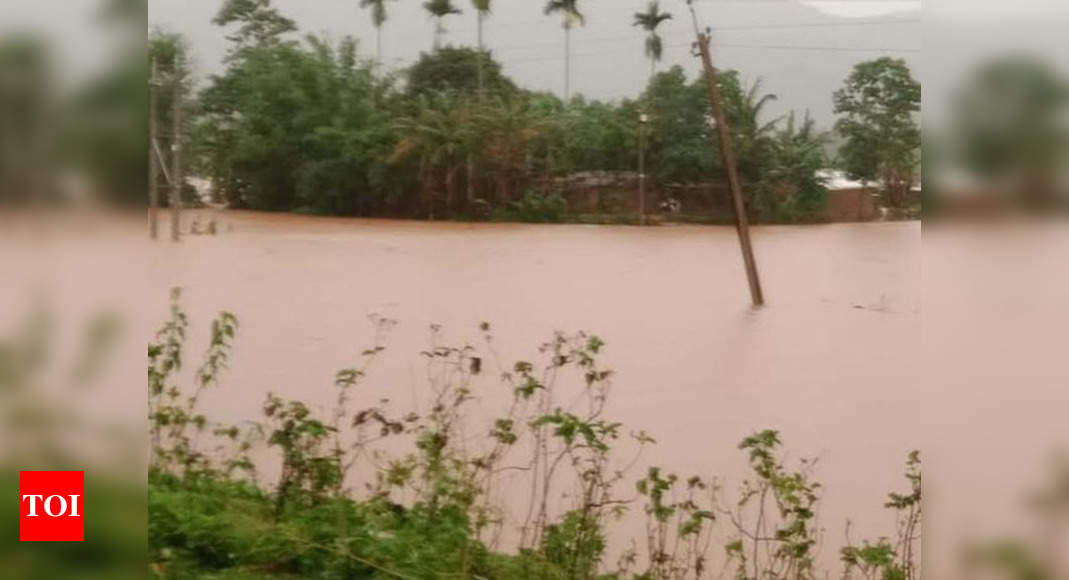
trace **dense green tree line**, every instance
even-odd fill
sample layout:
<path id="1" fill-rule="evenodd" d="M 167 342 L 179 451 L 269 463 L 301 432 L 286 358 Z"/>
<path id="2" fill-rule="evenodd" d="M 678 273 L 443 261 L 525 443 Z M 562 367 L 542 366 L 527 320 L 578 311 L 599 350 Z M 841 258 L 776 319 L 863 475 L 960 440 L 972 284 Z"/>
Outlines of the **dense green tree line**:
<path id="1" fill-rule="evenodd" d="M 722 174 L 704 82 L 675 67 L 655 74 L 654 67 L 660 55 L 655 26 L 669 16 L 654 5 L 634 19 L 646 33 L 652 75 L 644 92 L 634 98 L 607 102 L 576 96 L 568 100 L 516 86 L 488 51 L 465 47 L 442 47 L 421 55 L 417 63 L 400 73 L 384 73 L 352 37 L 333 43 L 313 35 L 298 37 L 297 26 L 265 0 L 226 0 L 214 22 L 227 30 L 231 44 L 224 73 L 210 77 L 204 90 L 190 95 L 191 173 L 211 178 L 219 196 L 233 207 L 368 216 L 455 217 L 485 216 L 531 196 L 562 194 L 558 178 L 582 171 L 635 171 L 641 112 L 649 114 L 647 164 L 654 190 L 669 184 L 691 184 L 720 181 Z M 826 194 L 815 172 L 826 165 L 825 137 L 807 116 L 769 118 L 764 108 L 775 96 L 762 93 L 760 81 L 745 87 L 737 71 L 723 71 L 720 80 L 751 214 L 764 221 L 804 220 L 818 215 Z M 162 54 L 182 41 L 158 31 L 150 41 L 150 51 Z M 457 9 L 449 2 L 426 7 L 433 16 L 443 18 Z M 385 6 L 368 2 L 379 25 L 385 19 Z M 576 6 L 564 2 L 552 12 L 572 13 Z M 477 4 L 481 20 L 489 13 L 489 3 Z"/>

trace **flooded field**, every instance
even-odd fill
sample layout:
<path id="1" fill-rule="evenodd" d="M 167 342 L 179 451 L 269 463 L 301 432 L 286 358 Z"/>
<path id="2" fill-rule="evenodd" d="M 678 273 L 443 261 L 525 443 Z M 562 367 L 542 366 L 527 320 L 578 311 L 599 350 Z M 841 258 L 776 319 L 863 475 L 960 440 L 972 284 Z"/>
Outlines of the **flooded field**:
<path id="1" fill-rule="evenodd" d="M 1069 552 L 1047 528 L 1038 528 L 1025 494 L 1050 483 L 1050 455 L 1069 444 L 1065 410 L 1069 405 L 1069 368 L 1064 363 L 1064 329 L 1069 327 L 1069 277 L 1064 276 L 1069 230 L 1057 222 L 932 228 L 915 222 L 755 228 L 755 245 L 768 305 L 751 309 L 733 228 L 698 226 L 627 227 L 403 222 L 224 212 L 218 236 L 185 236 L 181 244 L 145 243 L 143 216 L 93 225 L 59 220 L 5 222 L 0 257 L 18 284 L 1 285 L 3 326 L 11 337 L 38 305 L 52 310 L 61 351 L 77 351 L 88 315 L 108 309 L 122 314 L 126 329 L 115 363 L 95 385 L 61 390 L 70 378 L 65 356 L 55 357 L 53 389 L 35 388 L 32 400 L 95 422 L 112 416 L 137 435 L 145 433 L 143 345 L 167 315 L 167 287 L 180 284 L 191 319 L 190 373 L 206 343 L 209 320 L 218 310 L 232 310 L 241 321 L 231 367 L 200 404 L 205 414 L 222 422 L 258 420 L 267 392 L 310 402 L 320 417 L 333 411 L 335 370 L 350 366 L 374 338 L 368 314 L 376 313 L 399 321 L 352 403 L 359 408 L 389 397 L 394 411 L 426 410 L 427 378 L 425 358 L 432 323 L 441 325 L 441 342 L 484 348 L 478 324 L 491 322 L 500 363 L 538 359 L 537 347 L 557 330 L 587 330 L 605 339 L 604 364 L 617 371 L 605 416 L 658 439 L 619 485 L 620 496 L 633 498 L 632 484 L 651 463 L 679 473 L 718 477 L 729 494 L 747 473 L 739 439 L 761 428 L 780 429 L 789 458 L 816 457 L 815 478 L 824 484 L 822 561 L 834 571 L 848 517 L 856 540 L 894 532 L 892 513 L 882 508 L 887 491 L 903 489 L 902 462 L 908 450 L 920 448 L 925 454 L 925 578 L 964 577 L 947 572 L 967 539 L 1010 536 L 1031 539 L 1061 555 Z M 480 420 L 498 416 L 508 396 L 492 356 L 474 386 Z M 645 535 L 640 520 L 614 526 L 613 554 Z M 274 449 L 260 453 L 262 482 L 271 486 L 277 477 L 278 455 Z M 517 505 L 516 486 L 502 486 L 499 501 Z M 0 451 L 37 440 L 22 436 L 4 441 Z M 147 442 L 129 437 L 128 443 L 142 450 Z M 367 470 L 352 473 L 356 489 Z M 486 432 L 473 425 L 473 439 Z"/>
<path id="2" fill-rule="evenodd" d="M 430 324 L 441 325 L 444 343 L 480 345 L 479 322 L 492 323 L 495 349 L 504 361 L 535 358 L 537 346 L 556 330 L 586 330 L 606 340 L 605 364 L 617 372 L 606 416 L 651 434 L 659 441 L 642 459 L 685 474 L 717 475 L 731 491 L 745 473 L 745 457 L 735 448 L 740 439 L 760 428 L 780 429 L 790 457 L 819 457 L 816 475 L 827 487 L 821 520 L 826 529 L 826 557 L 835 560 L 847 517 L 854 519 L 855 538 L 893 531 L 893 514 L 881 508 L 887 491 L 903 488 L 902 465 L 906 452 L 921 445 L 911 424 L 922 392 L 920 377 L 920 222 L 756 228 L 755 247 L 768 305 L 751 309 L 734 228 L 697 226 L 630 227 L 437 223 L 319 218 L 228 212 L 217 215 L 222 230 L 218 236 L 186 236 L 180 246 L 162 243 L 153 247 L 155 275 L 187 289 L 184 301 L 193 322 L 192 353 L 202 350 L 209 318 L 221 308 L 235 312 L 241 324 L 233 361 L 220 389 L 203 398 L 204 409 L 219 420 L 256 419 L 267 392 L 310 401 L 326 414 L 334 400 L 333 372 L 352 363 L 373 338 L 367 316 L 373 312 L 399 321 L 360 395 L 367 404 L 388 396 L 399 410 L 418 406 L 425 377 L 419 352 L 428 346 Z M 478 394 L 489 415 L 500 397 L 495 373 L 484 373 Z M 161 319 L 166 311 L 166 295 L 155 297 Z M 626 496 L 642 465 L 622 485 Z"/>

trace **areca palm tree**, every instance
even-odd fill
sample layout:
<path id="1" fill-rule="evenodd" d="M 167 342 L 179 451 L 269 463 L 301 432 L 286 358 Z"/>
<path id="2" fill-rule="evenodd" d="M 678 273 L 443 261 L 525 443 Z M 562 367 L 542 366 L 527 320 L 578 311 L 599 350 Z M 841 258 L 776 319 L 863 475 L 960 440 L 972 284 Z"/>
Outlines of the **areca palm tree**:
<path id="1" fill-rule="evenodd" d="M 484 20 L 491 10 L 491 0 L 472 0 L 472 3 L 477 13 L 477 45 L 479 54 L 478 69 L 478 87 L 481 94 L 484 87 L 484 72 L 483 67 L 484 51 L 483 30 Z"/>
<path id="2" fill-rule="evenodd" d="M 658 0 L 651 0 L 645 12 L 634 13 L 634 26 L 643 28 L 647 33 L 645 44 L 645 54 L 650 60 L 650 79 L 654 75 L 656 63 L 661 60 L 663 52 L 663 43 L 657 29 L 661 23 L 672 18 L 670 13 L 660 11 Z"/>
<path id="3" fill-rule="evenodd" d="M 546 15 L 550 15 L 558 13 L 562 14 L 562 24 L 565 35 L 565 64 L 564 97 L 566 102 L 570 97 L 570 61 L 571 57 L 570 44 L 570 31 L 575 24 L 583 25 L 586 19 L 578 9 L 578 0 L 549 0 L 546 5 L 544 11 Z"/>
<path id="4" fill-rule="evenodd" d="M 387 13 L 385 4 L 387 0 L 360 0 L 360 8 L 371 8 L 371 14 L 372 22 L 376 30 L 376 62 L 381 65 L 381 59 L 382 45 L 381 41 L 382 35 L 382 27 L 387 19 Z"/>
<path id="5" fill-rule="evenodd" d="M 427 0 L 423 5 L 424 9 L 436 20 L 434 36 L 433 49 L 436 50 L 440 49 L 441 37 L 445 33 L 444 25 L 444 19 L 446 16 L 463 13 L 462 11 L 453 4 L 452 0 Z"/>

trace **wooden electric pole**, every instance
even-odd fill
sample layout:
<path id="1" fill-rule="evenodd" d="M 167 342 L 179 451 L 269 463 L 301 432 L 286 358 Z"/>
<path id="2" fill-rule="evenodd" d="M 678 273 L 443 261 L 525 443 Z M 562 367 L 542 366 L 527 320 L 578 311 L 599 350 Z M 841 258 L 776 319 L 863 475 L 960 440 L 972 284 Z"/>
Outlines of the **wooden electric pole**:
<path id="1" fill-rule="evenodd" d="M 647 220 L 646 217 L 647 212 L 646 207 L 646 177 L 645 160 L 646 138 L 646 128 L 648 120 L 648 116 L 646 112 L 641 112 L 639 119 L 639 152 L 638 150 L 639 180 L 639 225 L 646 225 Z"/>
<path id="2" fill-rule="evenodd" d="M 572 25 L 571 24 L 570 16 L 566 13 L 564 16 L 564 21 L 563 26 L 565 30 L 565 68 L 564 91 L 564 103 L 566 107 L 570 101 L 570 80 L 571 66 L 570 37 Z"/>
<path id="3" fill-rule="evenodd" d="M 697 46 L 704 70 L 710 97 L 711 107 L 716 126 L 722 160 L 726 171 L 732 197 L 738 235 L 753 305 L 760 306 L 764 303 L 763 292 L 761 287 L 750 237 L 748 219 L 742 193 L 730 131 L 723 108 L 720 91 L 710 53 L 710 37 L 708 31 L 704 32 L 699 31 L 696 14 L 690 0 L 688 0 L 697 39 Z"/>
<path id="4" fill-rule="evenodd" d="M 171 227 L 171 238 L 173 242 L 178 242 L 180 238 L 181 191 L 183 182 L 182 167 L 182 105 L 181 60 L 180 55 L 176 54 L 174 62 L 173 80 L 174 86 L 172 154 L 172 164 L 173 162 L 170 193 L 171 193 L 170 202 L 172 210 Z"/>
<path id="5" fill-rule="evenodd" d="M 157 65 L 154 57 L 151 64 L 151 75 L 149 81 L 149 138 L 149 174 L 148 178 L 149 194 L 149 231 L 151 239 L 158 239 L 158 220 L 157 209 L 159 205 L 158 178 L 159 168 L 156 148 L 157 138 L 157 126 L 156 93 L 158 86 Z"/>

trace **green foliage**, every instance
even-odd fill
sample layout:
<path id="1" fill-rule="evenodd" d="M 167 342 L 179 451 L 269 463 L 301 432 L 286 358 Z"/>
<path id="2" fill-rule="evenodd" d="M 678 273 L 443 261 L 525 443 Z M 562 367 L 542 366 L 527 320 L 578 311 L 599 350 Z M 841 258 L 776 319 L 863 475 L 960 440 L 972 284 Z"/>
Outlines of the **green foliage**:
<path id="1" fill-rule="evenodd" d="M 450 15 L 457 15 L 463 12 L 453 4 L 452 0 L 427 0 L 421 5 L 435 20 L 434 42 L 433 47 L 435 51 L 438 51 L 441 45 L 441 38 L 445 31 L 444 26 L 444 18 Z"/>
<path id="2" fill-rule="evenodd" d="M 386 0 L 360 0 L 360 8 L 371 8 L 372 23 L 377 29 L 381 28 L 387 19 Z"/>
<path id="3" fill-rule="evenodd" d="M 740 490 L 740 497 L 733 508 L 721 508 L 722 513 L 730 519 L 737 535 L 725 547 L 727 555 L 736 565 L 736 578 L 741 580 L 754 579 L 806 579 L 815 578 L 814 562 L 817 533 L 815 518 L 821 485 L 811 480 L 809 472 L 812 461 L 801 459 L 801 469 L 792 471 L 787 468 L 778 453 L 781 443 L 779 432 L 765 429 L 746 438 L 739 444 L 739 449 L 748 452 L 753 478 L 744 481 Z"/>
<path id="4" fill-rule="evenodd" d="M 866 579 L 893 580 L 916 580 L 921 578 L 918 549 L 920 542 L 922 476 L 920 454 L 915 449 L 907 456 L 905 476 L 911 487 L 906 493 L 891 492 L 884 506 L 895 511 L 897 519 L 897 529 L 895 541 L 880 537 L 876 542 L 865 541 L 859 546 L 848 543 L 840 552 L 841 559 L 845 566 L 844 579 L 849 580 L 857 576 Z"/>
<path id="5" fill-rule="evenodd" d="M 490 94 L 505 97 L 513 96 L 517 91 L 516 84 L 502 73 L 501 64 L 490 55 L 472 48 L 446 46 L 430 53 L 421 53 L 419 60 L 408 69 L 406 91 L 410 98 L 442 92 L 451 92 L 467 96 L 476 95 L 479 89 L 479 68 L 481 63 L 483 70 L 483 89 Z"/>
<path id="6" fill-rule="evenodd" d="M 1064 131 L 1058 120 L 1069 101 L 1069 88 L 1059 74 L 1043 61 L 1026 56 L 1007 56 L 984 64 L 971 74 L 966 86 L 956 95 L 952 121 L 954 148 L 960 156 L 956 161 L 969 171 L 986 181 L 1015 187 L 1022 200 L 1042 206 L 1057 201 L 1056 186 L 1058 172 L 1063 163 L 1067 149 Z"/>
<path id="7" fill-rule="evenodd" d="M 743 90 L 737 71 L 721 71 L 718 76 L 728 123 L 731 130 L 748 210 L 754 220 L 770 222 L 816 221 L 826 202 L 826 191 L 815 174 L 827 164 L 822 149 L 827 138 L 816 129 L 808 113 L 799 124 L 793 112 L 785 118 L 765 119 L 764 108 L 777 97 L 762 93 L 759 80 Z M 649 103 L 650 119 L 650 136 L 648 158 L 657 182 L 666 183 L 708 182 L 724 174 L 709 110 L 709 99 L 705 82 L 699 78 L 689 83 L 681 67 L 676 66 L 653 77 L 643 99 Z"/>
<path id="8" fill-rule="evenodd" d="M 595 520 L 582 510 L 565 513 L 560 522 L 548 525 L 542 540 L 541 552 L 546 561 L 557 563 L 565 570 L 568 578 L 593 578 L 596 574 L 605 549 L 605 540 L 602 529 Z"/>
<path id="9" fill-rule="evenodd" d="M 270 0 L 225 0 L 212 22 L 223 27 L 235 24 L 239 25 L 236 32 L 227 38 L 241 46 L 260 46 L 279 42 L 282 35 L 297 30 L 294 21 L 280 14 L 272 5 Z"/>
<path id="10" fill-rule="evenodd" d="M 808 112 L 799 125 L 793 112 L 787 116 L 786 126 L 776 131 L 770 144 L 771 163 L 764 171 L 762 180 L 757 184 L 754 199 L 759 201 L 757 210 L 767 221 L 792 222 L 819 220 L 827 202 L 827 190 L 816 173 L 828 164 L 823 148 L 827 140 L 825 135 L 817 132 Z"/>
<path id="11" fill-rule="evenodd" d="M 171 290 L 171 317 L 156 334 L 155 341 L 148 344 L 148 415 L 153 468 L 166 472 L 180 472 L 186 474 L 211 474 L 212 470 L 209 460 L 197 446 L 199 436 L 211 426 L 205 416 L 196 411 L 197 402 L 204 389 L 217 385 L 218 374 L 226 368 L 237 325 L 237 318 L 229 312 L 222 312 L 212 324 L 209 344 L 200 367 L 196 371 L 193 392 L 187 393 L 178 384 L 178 374 L 182 369 L 184 357 L 183 352 L 189 320 L 179 305 L 181 292 L 177 287 Z M 227 464 L 227 470 L 232 470 L 236 465 Z M 233 432 L 232 439 L 237 439 L 237 432 Z M 232 431 L 226 428 L 225 433 L 229 435 Z"/>
<path id="12" fill-rule="evenodd" d="M 581 96 L 577 96 L 569 102 L 560 116 L 546 120 L 552 125 L 551 142 L 547 144 L 553 157 L 553 171 L 565 174 L 578 171 L 630 171 L 637 167 L 637 154 L 639 110 L 637 102 L 626 100 L 616 103 L 589 101 Z"/>
<path id="13" fill-rule="evenodd" d="M 914 170 L 917 164 L 920 145 L 920 130 L 915 117 L 920 110 L 921 86 L 913 78 L 904 60 L 883 57 L 857 64 L 840 89 L 834 94 L 835 112 L 841 116 L 836 123 L 836 129 L 846 140 L 840 150 L 840 162 L 851 177 L 868 181 L 882 180 L 888 203 L 893 207 L 903 207 L 912 183 Z"/>
<path id="14" fill-rule="evenodd" d="M 723 507 L 717 483 L 694 476 L 685 480 L 652 466 L 634 488 L 645 501 L 646 553 L 629 550 L 610 573 L 604 558 L 611 524 L 633 500 L 621 496 L 617 489 L 652 438 L 643 432 L 633 432 L 631 446 L 621 439 L 626 427 L 604 416 L 613 373 L 599 364 L 606 344 L 597 335 L 558 333 L 538 348 L 538 356 L 496 369 L 498 378 L 511 400 L 490 422 L 483 437 L 473 436 L 473 403 L 478 397 L 474 379 L 488 371 L 485 361 L 497 361 L 489 323 L 479 325 L 489 357 L 471 345 L 451 346 L 442 342 L 441 329 L 432 326 L 430 346 L 421 354 L 426 364 L 428 404 L 426 412 L 394 417 L 386 400 L 360 408 L 360 386 L 394 321 L 371 316 L 376 342 L 335 375 L 336 402 L 332 416 L 319 417 L 304 403 L 269 395 L 263 406 L 263 422 L 244 428 L 214 424 L 196 409 L 201 389 L 216 387 L 236 334 L 237 318 L 224 311 L 213 324 L 208 348 L 188 397 L 178 386 L 189 322 L 173 291 L 170 316 L 149 346 L 148 380 L 152 461 L 149 472 L 149 550 L 152 574 L 161 578 L 352 578 L 433 579 L 456 577 L 495 580 L 692 580 L 707 576 L 715 526 L 725 519 L 735 535 L 723 546 L 740 579 L 805 579 L 815 577 L 816 507 L 820 485 L 810 480 L 808 461 L 799 472 L 787 469 L 781 457 L 778 431 L 761 431 L 741 442 L 755 476 L 743 483 L 737 503 Z M 846 546 L 841 552 L 847 575 L 908 580 L 918 577 L 912 545 L 920 540 L 920 456 L 912 453 L 906 465 L 910 491 L 890 494 L 887 505 L 899 515 L 899 541 Z M 494 540 L 507 523 L 497 491 L 505 471 L 523 471 L 529 495 L 525 505 L 511 506 L 520 523 L 517 553 L 499 552 Z M 282 456 L 278 483 L 267 487 L 258 482 L 250 452 L 260 444 Z M 345 487 L 346 476 L 355 465 L 367 483 L 363 495 Z M 197 445 L 199 433 L 215 435 L 221 442 L 210 454 Z M 387 453 L 371 444 L 385 438 L 396 438 L 402 452 Z M 620 460 L 628 447 L 635 449 L 631 459 Z"/>
<path id="15" fill-rule="evenodd" d="M 708 95 L 706 87 L 701 81 L 689 82 L 683 69 L 677 65 L 653 77 L 643 99 L 649 102 L 650 125 L 648 159 L 656 183 L 691 183 L 708 181 L 720 167 L 718 150 L 712 147 L 713 135 L 710 119 Z"/>
<path id="16" fill-rule="evenodd" d="M 520 199 L 510 203 L 506 209 L 500 210 L 494 215 L 495 219 L 503 221 L 513 221 L 539 223 L 557 223 L 565 221 L 568 213 L 566 200 L 558 194 L 546 194 L 535 191 L 529 191 Z"/>
<path id="17" fill-rule="evenodd" d="M 458 8 L 452 4 L 452 0 L 426 0 L 423 5 L 424 9 L 433 16 L 439 18 L 449 15 L 456 14 L 460 14 L 463 12 Z"/>
<path id="18" fill-rule="evenodd" d="M 647 163 L 653 188 L 668 183 L 704 183 L 723 179 L 708 110 L 708 96 L 702 79 L 688 80 L 680 67 L 652 77 L 641 98 L 607 102 L 576 97 L 565 103 L 551 94 L 520 90 L 487 51 L 463 47 L 441 47 L 424 54 L 404 74 L 404 89 L 362 57 L 353 38 L 332 44 L 312 35 L 298 40 L 292 22 L 265 0 L 229 0 L 215 21 L 233 31 L 224 73 L 210 78 L 190 114 L 193 145 L 191 171 L 211 178 L 222 199 L 235 207 L 320 214 L 385 215 L 428 217 L 557 220 L 558 177 L 586 171 L 633 172 L 638 163 L 639 111 L 649 112 Z M 752 212 L 757 219 L 789 221 L 812 220 L 821 206 L 822 192 L 815 182 L 817 133 L 807 124 L 777 132 L 779 120 L 765 120 L 763 109 L 774 96 L 761 94 L 757 83 L 744 92 L 736 72 L 725 71 L 720 81 Z M 569 26 L 583 21 L 577 2 L 549 2 L 547 12 L 563 15 Z M 635 19 L 652 37 L 668 15 L 655 6 Z M 428 2 L 438 20 L 458 10 L 452 2 Z M 162 54 L 181 39 L 160 36 L 156 50 Z M 544 198 L 516 192 L 546 191 Z M 381 3 L 370 3 L 373 19 Z"/>
<path id="19" fill-rule="evenodd" d="M 584 24 L 585 18 L 578 8 L 578 0 L 548 0 L 544 8 L 545 15 L 562 14 L 566 27 L 574 23 Z"/>
<path id="20" fill-rule="evenodd" d="M 657 29 L 661 23 L 672 18 L 670 13 L 660 11 L 659 2 L 656 0 L 650 0 L 646 12 L 634 13 L 634 26 L 640 27 L 647 32 L 647 37 L 645 47 L 646 55 L 651 61 L 651 71 L 655 63 L 662 58 L 663 44 L 660 35 L 657 34 Z"/>
<path id="21" fill-rule="evenodd" d="M 973 74 L 968 89 L 960 93 L 955 110 L 955 126 L 966 167 L 984 176 L 995 176 L 1028 167 L 1042 167 L 1054 163 L 1063 149 L 1054 120 L 1069 97 L 1069 90 L 1054 72 L 1041 62 L 1019 57 L 990 62 Z"/>
<path id="22" fill-rule="evenodd" d="M 270 393 L 263 408 L 264 415 L 272 422 L 273 428 L 268 439 L 268 446 L 278 446 L 282 450 L 283 460 L 280 478 L 276 491 L 275 510 L 276 516 L 281 515 L 286 508 L 300 508 L 321 503 L 329 491 L 338 489 L 342 482 L 342 472 L 339 457 L 327 448 L 328 440 L 336 429 L 311 415 L 310 411 L 301 401 L 285 401 Z"/>
<path id="23" fill-rule="evenodd" d="M 1007 578 L 1015 580 L 1052 580 L 1056 578 L 1050 570 L 1050 565 L 1037 555 L 1032 546 L 1018 541 L 1004 540 L 970 548 L 967 552 L 965 559 L 970 571 L 998 578 Z"/>
<path id="24" fill-rule="evenodd" d="M 69 163 L 91 179 L 95 189 L 105 201 L 142 207 L 146 205 L 145 169 L 148 163 L 145 137 L 148 133 L 146 86 L 148 71 L 145 55 L 145 35 L 141 34 L 118 34 L 117 61 L 70 96 L 57 101 L 55 88 L 49 80 L 51 65 L 48 51 L 20 34 L 6 35 L 0 47 L 0 68 L 8 72 L 0 86 L 3 132 L 0 143 L 6 151 L 0 172 L 0 189 L 15 196 L 33 193 L 48 199 L 53 193 L 55 171 L 48 166 L 50 158 Z M 120 24 L 130 30 L 144 31 L 146 4 L 115 1 L 102 15 L 108 24 Z M 3 183 L 7 178 L 34 176 L 38 179 L 20 183 Z M 26 100 L 11 102 L 10 97 Z"/>
<path id="25" fill-rule="evenodd" d="M 114 477 L 105 468 L 86 473 L 84 489 L 86 496 L 93 498 L 92 516 L 84 519 L 84 542 L 20 542 L 18 526 L 8 526 L 0 532 L 0 558 L 3 562 L 3 577 L 24 580 L 63 578 L 86 580 L 131 580 L 145 578 L 146 501 L 145 484 L 131 479 Z M 79 470 L 86 466 L 80 461 L 40 462 L 40 455 L 22 454 L 23 461 L 9 459 L 5 464 L 9 466 L 0 477 L 0 494 L 14 498 L 20 495 L 19 469 L 38 468 Z M 20 510 L 16 502 L 12 501 L 0 506 L 0 518 L 17 522 Z M 23 427 L 13 435 L 29 431 Z M 10 437 L 12 432 L 9 423 L 6 427 Z"/>
<path id="26" fill-rule="evenodd" d="M 417 159 L 419 168 L 418 177 L 424 197 L 421 204 L 426 208 L 430 219 L 435 218 L 435 207 L 443 200 L 447 208 L 453 204 L 457 191 L 457 175 L 467 158 L 467 149 L 472 140 L 473 126 L 470 122 L 471 110 L 460 105 L 454 93 L 443 92 L 420 96 L 418 109 L 410 116 L 401 118 L 394 124 L 401 137 L 391 158 L 394 162 Z M 441 185 L 445 190 L 444 201 L 437 192 Z"/>
<path id="27" fill-rule="evenodd" d="M 847 575 L 851 571 L 855 571 L 865 578 L 880 578 L 880 580 L 900 580 L 905 578 L 901 569 L 896 566 L 895 559 L 896 555 L 893 547 L 886 540 L 882 539 L 873 545 L 865 541 L 861 547 L 849 546 L 842 548 L 841 558 L 848 570 Z"/>
<path id="28" fill-rule="evenodd" d="M 636 487 L 639 494 L 647 498 L 645 509 L 646 519 L 647 571 L 639 577 L 646 580 L 701 578 L 707 569 L 708 553 L 716 520 L 713 504 L 717 488 L 697 476 L 693 476 L 686 480 L 683 495 L 679 495 L 680 480 L 676 474 L 663 475 L 659 467 L 650 467 L 646 477 L 637 482 Z M 632 552 L 627 558 L 635 557 Z"/>
<path id="29" fill-rule="evenodd" d="M 157 118 L 159 126 L 170 133 L 173 122 L 173 99 L 176 83 L 184 97 L 191 94 L 192 78 L 189 62 L 190 45 L 184 36 L 158 27 L 150 30 L 148 41 L 148 54 L 149 64 L 155 61 L 157 70 Z"/>
<path id="30" fill-rule="evenodd" d="M 335 48 L 314 37 L 308 37 L 303 45 L 293 42 L 274 42 L 234 50 L 227 71 L 201 94 L 202 109 L 197 127 L 200 160 L 232 206 L 274 210 L 291 210 L 302 207 L 318 213 L 367 214 L 382 209 L 391 196 L 391 187 L 403 187 L 407 180 L 385 161 L 396 142 L 390 123 L 393 105 L 386 86 L 374 79 L 366 67 L 358 63 L 355 42 L 346 38 Z"/>

